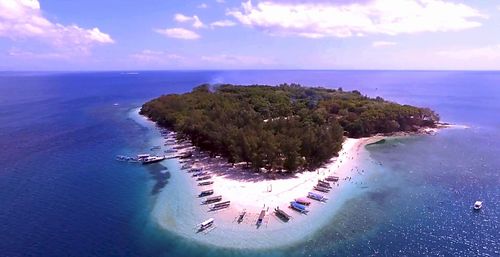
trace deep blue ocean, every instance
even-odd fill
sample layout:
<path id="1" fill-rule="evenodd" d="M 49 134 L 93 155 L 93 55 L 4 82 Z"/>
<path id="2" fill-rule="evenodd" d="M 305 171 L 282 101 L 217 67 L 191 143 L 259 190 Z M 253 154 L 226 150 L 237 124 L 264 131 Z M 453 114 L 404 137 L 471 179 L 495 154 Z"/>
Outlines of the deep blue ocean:
<path id="1" fill-rule="evenodd" d="M 0 72 L 0 256 L 310 256 L 500 256 L 500 72 L 420 71 L 152 71 L 133 74 L 121 72 L 42 73 L 36 72 Z M 125 165 L 113 159 L 117 154 L 136 153 L 148 148 L 148 130 L 132 121 L 128 116 L 131 109 L 161 94 L 187 92 L 202 83 L 278 84 L 285 82 L 361 91 L 365 94 L 403 103 L 429 107 L 437 111 L 445 121 L 470 127 L 444 130 L 434 136 L 419 136 L 387 140 L 386 144 L 367 146 L 375 166 L 369 176 L 363 178 L 369 187 L 360 190 L 325 227 L 300 244 L 279 249 L 253 250 L 223 249 L 199 244 L 179 237 L 158 227 L 149 215 L 157 191 L 169 186 L 167 177 L 158 177 L 156 171 L 137 165 Z M 472 211 L 471 206 L 477 198 L 484 201 L 484 208 L 478 212 Z"/>

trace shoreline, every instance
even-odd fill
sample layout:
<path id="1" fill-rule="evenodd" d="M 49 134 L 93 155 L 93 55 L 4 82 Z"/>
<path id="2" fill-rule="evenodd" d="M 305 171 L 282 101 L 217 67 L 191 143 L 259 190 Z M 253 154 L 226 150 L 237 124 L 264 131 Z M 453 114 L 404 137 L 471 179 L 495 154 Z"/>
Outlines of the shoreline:
<path id="1" fill-rule="evenodd" d="M 363 182 L 358 179 L 365 172 L 363 165 L 372 163 L 365 146 L 379 141 L 389 136 L 377 135 L 358 139 L 348 138 L 344 141 L 338 157 L 334 157 L 322 167 L 314 171 L 305 171 L 285 176 L 279 175 L 272 178 L 237 167 L 233 167 L 222 158 L 209 158 L 208 154 L 196 150 L 192 151 L 193 155 L 187 159 L 171 159 L 166 161 L 169 168 L 178 187 L 174 190 L 168 186 L 161 193 L 155 203 L 152 215 L 160 227 L 197 242 L 229 248 L 251 248 L 255 249 L 272 248 L 289 245 L 303 240 L 317 231 L 331 219 L 347 200 L 356 194 Z M 287 207 L 295 198 L 306 197 L 308 192 L 320 193 L 329 199 L 326 203 L 311 201 L 308 215 L 303 215 Z M 208 212 L 208 205 L 200 205 L 202 198 L 197 197 L 201 190 L 214 189 L 214 195 L 222 195 L 224 201 L 231 201 L 230 207 L 214 212 Z M 162 149 L 175 149 L 177 154 L 181 154 L 187 150 L 195 148 L 189 143 L 180 144 L 177 140 L 172 145 L 164 145 L 165 139 L 160 133 L 160 128 L 153 122 L 138 113 L 139 108 L 131 111 L 149 127 L 158 131 L 159 137 L 155 139 L 155 143 L 162 142 Z M 211 174 L 214 184 L 199 188 L 198 183 L 187 170 L 179 168 L 187 162 L 192 167 L 201 168 Z M 340 178 L 329 193 L 313 192 L 313 187 L 319 179 L 323 179 L 331 174 Z M 207 235 L 193 231 L 194 226 L 209 218 L 215 218 L 215 229 Z M 277 206 L 291 216 L 291 220 L 286 223 L 277 218 L 273 211 Z M 258 228 L 255 224 L 261 210 L 265 210 L 266 214 L 262 226 Z M 248 212 L 243 223 L 239 224 L 235 221 L 242 211 Z M 176 194 L 180 199 L 175 200 Z"/>

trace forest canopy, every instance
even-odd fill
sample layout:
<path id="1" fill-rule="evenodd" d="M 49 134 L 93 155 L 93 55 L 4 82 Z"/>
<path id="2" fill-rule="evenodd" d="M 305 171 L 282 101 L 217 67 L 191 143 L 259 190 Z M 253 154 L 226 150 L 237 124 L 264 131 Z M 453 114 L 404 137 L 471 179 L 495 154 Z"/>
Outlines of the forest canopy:
<path id="1" fill-rule="evenodd" d="M 140 113 L 148 117 L 159 125 L 178 132 L 179 137 L 188 138 L 198 147 L 215 155 L 222 155 L 232 163 L 246 162 L 256 170 L 264 168 L 270 171 L 293 171 L 316 168 L 337 154 L 341 148 L 344 136 L 353 137 L 362 137 L 382 133 L 404 132 L 416 131 L 423 127 L 434 127 L 439 120 L 439 116 L 430 109 L 398 104 L 379 98 L 370 98 L 357 91 L 346 92 L 341 89 L 330 89 L 315 87 L 304 87 L 297 84 L 284 84 L 277 86 L 258 85 L 244 86 L 225 84 L 214 86 L 204 84 L 194 88 L 190 93 L 164 95 L 143 104 Z"/>

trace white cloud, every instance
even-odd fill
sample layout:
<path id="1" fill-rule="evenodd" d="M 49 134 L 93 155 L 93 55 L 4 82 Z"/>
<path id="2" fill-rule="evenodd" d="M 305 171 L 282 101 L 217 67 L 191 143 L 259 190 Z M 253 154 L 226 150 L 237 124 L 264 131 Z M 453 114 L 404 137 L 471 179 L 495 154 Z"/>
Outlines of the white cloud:
<path id="1" fill-rule="evenodd" d="M 171 28 L 167 29 L 155 29 L 154 31 L 165 36 L 172 38 L 190 40 L 194 40 L 200 38 L 200 35 L 193 31 L 187 29 L 181 28 Z"/>
<path id="2" fill-rule="evenodd" d="M 34 39 L 39 40 L 47 44 L 57 47 L 59 51 L 64 51 L 73 55 L 79 53 L 88 54 L 92 47 L 99 44 L 109 44 L 114 42 L 110 35 L 102 32 L 96 27 L 89 29 L 82 28 L 76 25 L 66 25 L 52 22 L 43 16 L 38 0 L 0 0 L 0 37 L 6 37 L 15 40 Z"/>
<path id="3" fill-rule="evenodd" d="M 316 3 L 298 1 L 292 2 L 274 2 L 268 1 L 260 2 L 255 5 L 250 1 L 242 3 L 241 8 L 230 10 L 226 14 L 234 17 L 242 24 L 263 30 L 274 35 L 289 35 L 313 38 L 332 37 L 347 37 L 370 34 L 384 34 L 388 35 L 407 34 L 426 32 L 439 32 L 464 30 L 481 26 L 481 23 L 476 19 L 487 18 L 477 10 L 467 5 L 443 0 L 374 0 L 372 1 L 363 1 L 356 3 L 333 3 L 327 1 Z"/>
<path id="4" fill-rule="evenodd" d="M 230 20 L 221 20 L 213 22 L 209 25 L 213 28 L 216 27 L 228 27 L 235 26 L 236 24 L 236 23 Z"/>
<path id="5" fill-rule="evenodd" d="M 467 60 L 469 61 L 478 60 L 476 61 L 500 60 L 500 44 L 495 45 L 473 48 L 459 48 L 451 50 L 443 50 L 438 52 L 437 54 L 447 58 L 465 61 Z"/>
<path id="6" fill-rule="evenodd" d="M 155 51 L 147 49 L 140 52 L 133 54 L 130 56 L 132 59 L 140 64 L 151 64 L 155 65 L 168 64 L 179 62 L 184 60 L 184 57 L 183 57 L 179 55 L 165 52 L 161 51 Z"/>
<path id="7" fill-rule="evenodd" d="M 202 3 L 198 5 L 197 8 L 204 9 L 208 8 L 208 5 L 206 3 Z"/>
<path id="8" fill-rule="evenodd" d="M 225 0 L 215 0 L 217 3 L 221 4 L 225 3 Z"/>
<path id="9" fill-rule="evenodd" d="M 198 16 L 194 15 L 195 16 L 188 16 L 178 13 L 174 15 L 174 20 L 181 23 L 190 22 L 192 22 L 192 26 L 195 28 L 200 28 L 204 27 L 204 25 L 201 21 Z"/>
<path id="10" fill-rule="evenodd" d="M 388 41 L 375 41 L 373 42 L 372 43 L 372 47 L 378 47 L 376 48 L 383 47 L 387 47 L 397 45 L 397 43 L 396 42 Z"/>
<path id="11" fill-rule="evenodd" d="M 44 53 L 28 51 L 16 48 L 11 48 L 7 53 L 8 56 L 17 58 L 32 59 L 68 59 L 71 57 L 67 55 L 62 53 L 56 52 L 48 52 Z"/>

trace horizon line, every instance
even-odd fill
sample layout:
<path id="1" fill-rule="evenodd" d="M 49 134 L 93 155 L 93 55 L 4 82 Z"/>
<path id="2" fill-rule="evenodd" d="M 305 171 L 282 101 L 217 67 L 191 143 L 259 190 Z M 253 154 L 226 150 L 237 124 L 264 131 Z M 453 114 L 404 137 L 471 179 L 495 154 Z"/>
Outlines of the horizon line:
<path id="1" fill-rule="evenodd" d="M 250 68 L 246 69 L 120 69 L 98 70 L 0 70 L 0 73 L 17 72 L 21 73 L 28 72 L 53 73 L 75 73 L 82 72 L 80 73 L 91 72 L 163 72 L 193 72 L 228 71 L 384 71 L 407 72 L 500 72 L 500 69 L 310 69 L 304 68 L 282 69 L 277 68 L 275 69 L 257 69 Z"/>

